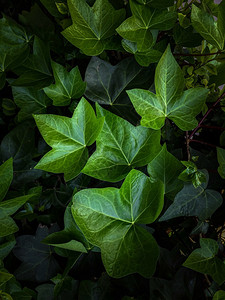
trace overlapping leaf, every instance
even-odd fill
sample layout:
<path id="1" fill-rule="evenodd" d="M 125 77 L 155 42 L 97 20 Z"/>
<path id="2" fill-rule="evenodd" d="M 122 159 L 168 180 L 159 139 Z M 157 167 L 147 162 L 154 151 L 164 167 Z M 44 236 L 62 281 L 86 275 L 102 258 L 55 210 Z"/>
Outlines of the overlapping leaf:
<path id="1" fill-rule="evenodd" d="M 55 173 L 64 173 L 66 181 L 70 180 L 77 176 L 85 165 L 88 158 L 88 151 L 86 146 L 93 144 L 101 129 L 104 121 L 104 118 L 97 119 L 93 109 L 89 103 L 83 98 L 82 98 L 74 112 L 72 118 L 54 115 L 35 115 L 34 118 L 41 133 L 47 144 L 53 148 L 53 149 L 43 156 L 35 168 Z"/>
<path id="2" fill-rule="evenodd" d="M 124 179 L 132 168 L 144 166 L 153 159 L 160 149 L 160 132 L 139 126 L 136 127 L 125 120 L 113 114 L 97 105 L 97 115 L 105 117 L 103 128 L 96 140 L 97 148 L 93 155 L 89 159 L 82 172 L 90 176 L 106 181 L 115 182 Z"/>
<path id="3" fill-rule="evenodd" d="M 49 87 L 45 87 L 44 90 L 45 94 L 51 99 L 53 100 L 53 105 L 60 106 L 65 106 L 70 104 L 72 98 L 73 99 L 77 99 L 81 97 L 85 91 L 86 85 L 83 81 L 80 74 L 78 67 L 73 68 L 70 72 L 67 72 L 67 71 L 64 67 L 57 63 L 53 62 L 52 63 L 52 67 L 55 80 L 55 84 L 50 85 Z"/>
<path id="4" fill-rule="evenodd" d="M 206 88 L 199 87 L 190 89 L 183 92 L 184 86 L 184 76 L 182 71 L 173 56 L 169 46 L 161 58 L 157 66 L 155 76 L 155 86 L 156 94 L 146 90 L 138 89 L 129 90 L 128 94 L 138 114 L 142 116 L 141 125 L 147 127 L 155 129 L 159 129 L 164 125 L 166 117 L 173 121 L 181 130 L 190 130 L 196 127 L 198 123 L 195 117 L 199 114 L 206 99 L 208 92 Z"/>
<path id="5" fill-rule="evenodd" d="M 223 51 L 224 45 L 225 38 L 224 40 L 225 29 L 223 21 L 224 21 L 225 11 L 223 8 L 223 4 L 221 4 L 220 8 L 220 13 L 218 17 L 218 21 L 215 21 L 212 15 L 194 5 L 192 5 L 192 9 L 191 16 L 192 24 L 196 31 L 200 33 L 204 39 L 205 39 L 210 43 L 217 48 Z"/>
<path id="6" fill-rule="evenodd" d="M 12 158 L 10 158 L 0 166 L 0 200 L 1 202 L 4 198 L 6 194 L 13 179 L 13 162 Z"/>
<path id="7" fill-rule="evenodd" d="M 153 29 L 160 30 L 168 30 L 172 28 L 175 23 L 176 19 L 176 12 L 170 12 L 166 9 L 160 9 L 152 8 L 147 5 L 142 5 L 133 0 L 131 0 L 130 5 L 132 13 L 132 17 L 125 20 L 117 29 L 117 31 L 123 38 L 128 40 L 137 44 L 137 50 L 141 52 L 145 52 L 151 48 L 154 42 L 152 31 Z"/>
<path id="8" fill-rule="evenodd" d="M 166 211 L 160 219 L 160 221 L 165 221 L 174 218 L 184 216 L 197 216 L 201 220 L 205 220 L 210 217 L 216 210 L 218 208 L 222 205 L 223 199 L 220 193 L 214 190 L 206 189 L 208 182 L 208 174 L 206 172 L 207 182 L 202 183 L 199 187 L 195 188 L 192 183 L 185 184 L 184 188 L 177 194 L 173 202 Z"/>
<path id="9" fill-rule="evenodd" d="M 166 144 L 164 144 L 162 149 L 158 154 L 148 165 L 148 171 L 149 175 L 156 178 L 160 180 L 164 183 L 165 189 L 165 193 L 170 193 L 179 191 L 182 188 L 183 184 L 178 178 L 179 175 L 183 168 L 182 165 L 178 159 L 177 159 L 170 153 L 167 150 Z"/>
<path id="10" fill-rule="evenodd" d="M 68 40 L 74 45 L 83 51 L 87 55 L 93 56 L 98 55 L 106 48 L 107 44 L 107 39 L 112 36 L 115 32 L 115 30 L 120 24 L 123 20 L 125 16 L 125 12 L 123 9 L 115 10 L 111 4 L 106 0 L 96 0 L 92 8 L 87 4 L 85 0 L 69 0 L 68 3 L 70 13 L 72 18 L 73 24 L 65 29 L 62 33 L 64 37 Z"/>
<path id="11" fill-rule="evenodd" d="M 183 265 L 186 267 L 201 273 L 210 275 L 216 283 L 217 282 L 220 286 L 225 280 L 225 265 L 223 261 L 216 256 L 218 252 L 219 248 L 219 246 L 215 240 L 207 238 L 201 239 L 200 240 L 200 244 L 201 248 L 197 249 L 192 252 L 184 263 Z"/>
<path id="12" fill-rule="evenodd" d="M 87 239 L 93 244 L 101 248 L 102 260 L 109 275 L 113 277 L 121 277 L 136 272 L 146 277 L 150 277 L 154 274 L 159 252 L 157 244 L 151 234 L 139 225 L 146 224 L 154 222 L 162 210 L 163 204 L 163 192 L 164 190 L 162 182 L 151 183 L 149 178 L 138 170 L 132 170 L 125 179 L 121 189 L 111 188 L 82 190 L 75 195 L 73 200 L 72 211 L 75 220 Z"/>
<path id="13" fill-rule="evenodd" d="M 32 118 L 32 114 L 46 113 L 46 111 L 47 107 L 51 104 L 51 100 L 45 95 L 43 91 L 39 90 L 36 90 L 30 87 L 12 87 L 12 91 L 14 100 L 17 106 L 21 109 L 18 114 L 18 120 L 21 121 Z"/>

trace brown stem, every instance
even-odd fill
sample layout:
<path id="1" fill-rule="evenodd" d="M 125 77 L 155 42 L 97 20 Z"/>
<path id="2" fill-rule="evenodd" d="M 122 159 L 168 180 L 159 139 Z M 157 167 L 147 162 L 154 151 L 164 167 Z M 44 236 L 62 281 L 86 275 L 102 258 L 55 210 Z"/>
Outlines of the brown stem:
<path id="1" fill-rule="evenodd" d="M 211 147 L 218 147 L 216 145 L 210 144 L 206 142 L 200 140 L 196 140 L 192 139 L 190 140 L 189 138 L 189 143 L 192 142 L 201 143 L 199 144 L 204 144 Z"/>
<path id="2" fill-rule="evenodd" d="M 190 143 L 188 131 L 186 131 L 186 146 L 187 150 L 188 160 L 189 162 L 191 160 L 190 147 L 189 143 Z"/>
<path id="3" fill-rule="evenodd" d="M 212 106 L 205 114 L 201 120 L 198 125 L 192 132 L 189 137 L 189 140 L 191 140 L 196 132 L 198 131 L 202 124 L 210 113 L 212 112 L 215 107 L 225 96 L 225 91 L 217 100 Z"/>
<path id="4" fill-rule="evenodd" d="M 206 128 L 220 130 L 224 131 L 225 129 L 224 127 L 215 126 L 201 125 L 202 128 Z"/>
<path id="5" fill-rule="evenodd" d="M 211 53 L 202 53 L 204 54 L 196 53 L 197 54 L 191 53 L 186 54 L 184 53 L 175 53 L 172 55 L 177 56 L 209 56 L 216 55 L 221 53 L 221 51 L 217 51 L 219 52 Z"/>

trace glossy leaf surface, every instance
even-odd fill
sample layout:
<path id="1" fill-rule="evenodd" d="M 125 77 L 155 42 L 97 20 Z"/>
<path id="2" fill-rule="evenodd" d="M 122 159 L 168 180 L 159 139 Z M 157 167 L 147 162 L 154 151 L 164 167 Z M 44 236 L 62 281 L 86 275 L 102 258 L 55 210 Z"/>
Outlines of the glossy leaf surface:
<path id="1" fill-rule="evenodd" d="M 52 150 L 45 155 L 39 162 L 36 167 L 36 168 L 55 173 L 64 173 L 66 181 L 73 179 L 74 177 L 78 175 L 86 163 L 88 158 L 88 152 L 86 146 L 93 144 L 101 129 L 103 124 L 104 118 L 97 119 L 93 109 L 89 103 L 83 97 L 73 114 L 72 118 L 54 115 L 35 115 L 34 118 L 41 133 L 47 144 L 52 147 Z"/>
<path id="2" fill-rule="evenodd" d="M 82 190 L 75 195 L 73 200 L 72 211 L 74 217 L 78 225 L 88 240 L 93 244 L 101 248 L 102 260 L 109 275 L 113 277 L 121 277 L 132 273 L 137 272 L 146 277 L 150 277 L 154 273 L 159 252 L 157 244 L 151 234 L 146 231 L 140 224 L 152 223 L 157 218 L 163 207 L 163 184 L 159 182 L 153 184 L 146 175 L 136 170 L 132 170 L 125 179 L 121 189 L 111 188 Z"/>
<path id="3" fill-rule="evenodd" d="M 151 130 L 140 126 L 135 127 L 125 120 L 113 114 L 97 105 L 97 115 L 100 117 L 105 117 L 105 119 L 102 130 L 96 140 L 97 146 L 96 150 L 89 159 L 82 172 L 90 176 L 106 181 L 115 182 L 124 179 L 132 168 L 144 166 L 155 156 L 160 148 L 160 131 Z"/>

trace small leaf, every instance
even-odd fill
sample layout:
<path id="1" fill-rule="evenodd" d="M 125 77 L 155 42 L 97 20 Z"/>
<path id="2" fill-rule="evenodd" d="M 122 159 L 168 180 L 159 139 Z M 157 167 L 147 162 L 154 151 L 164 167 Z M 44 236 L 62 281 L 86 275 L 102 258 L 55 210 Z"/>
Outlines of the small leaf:
<path id="1" fill-rule="evenodd" d="M 160 148 L 160 131 L 151 130 L 140 126 L 135 127 L 125 120 L 113 114 L 97 105 L 97 115 L 99 116 L 105 117 L 105 121 L 102 130 L 96 140 L 96 150 L 89 159 L 86 165 L 82 171 L 83 173 L 98 179 L 111 182 L 123 180 L 132 168 L 144 166 L 156 155 Z"/>
<path id="2" fill-rule="evenodd" d="M 213 300 L 224 300 L 225 298 L 225 291 L 224 290 L 220 290 L 216 292 L 213 297 Z"/>
<path id="3" fill-rule="evenodd" d="M 221 148 L 217 147 L 217 157 L 219 165 L 218 170 L 219 175 L 224 179 L 225 179 L 225 150 Z"/>
<path id="4" fill-rule="evenodd" d="M 0 208 L 0 237 L 4 237 L 14 233 L 18 231 L 19 229 L 18 227 L 12 218 L 8 216 L 4 209 Z"/>
<path id="5" fill-rule="evenodd" d="M 148 224 L 153 222 L 157 218 L 163 207 L 163 184 L 159 182 L 155 183 L 151 183 L 148 177 L 139 171 L 133 169 L 126 178 L 121 188 L 86 189 L 76 193 L 73 200 L 72 211 L 75 220 L 88 240 L 93 244 L 101 248 L 101 252 L 103 263 L 109 275 L 116 278 L 122 277 L 136 272 L 145 277 L 151 277 L 155 271 L 159 250 L 157 244 L 151 234 L 138 224 Z"/>
<path id="6" fill-rule="evenodd" d="M 87 4 L 85 0 L 68 0 L 68 5 L 70 13 L 72 18 L 73 24 L 65 29 L 62 33 L 65 38 L 78 48 L 79 48 L 87 55 L 96 56 L 103 52 L 106 46 L 106 40 L 114 34 L 116 29 L 120 24 L 123 20 L 125 16 L 125 9 L 115 10 L 108 0 L 96 0 L 92 8 Z"/>
<path id="7" fill-rule="evenodd" d="M 213 279 L 214 281 L 220 285 L 225 281 L 225 265 L 221 259 L 220 259 L 216 256 L 218 252 L 219 248 L 217 242 L 211 239 L 207 238 L 201 238 L 200 240 L 200 244 L 201 248 L 197 249 L 192 252 L 184 263 L 183 266 L 184 266 L 191 269 L 201 273 L 210 275 Z"/>
<path id="8" fill-rule="evenodd" d="M 66 182 L 77 176 L 85 165 L 88 158 L 88 152 L 86 147 L 93 144 L 101 129 L 104 121 L 104 118 L 97 119 L 93 109 L 89 103 L 83 98 L 82 98 L 74 112 L 72 118 L 55 115 L 35 115 L 34 118 L 41 133 L 47 144 L 52 147 L 51 151 L 44 155 L 35 168 L 55 173 L 64 173 Z"/>
<path id="9" fill-rule="evenodd" d="M 205 11 L 204 11 L 193 4 L 192 7 L 191 18 L 192 24 L 196 31 L 200 33 L 204 39 L 205 39 L 210 43 L 217 48 L 221 50 L 224 48 L 224 38 L 222 33 L 217 23 L 211 15 Z"/>
<path id="10" fill-rule="evenodd" d="M 44 91 L 49 98 L 53 100 L 53 105 L 60 106 L 65 106 L 70 104 L 72 98 L 73 99 L 77 99 L 81 97 L 85 91 L 86 85 L 83 81 L 80 74 L 78 67 L 73 68 L 70 72 L 67 72 L 67 71 L 64 67 L 59 64 L 52 62 L 52 67 L 55 80 L 55 84 L 50 85 L 49 87 L 44 87 Z"/>
<path id="11" fill-rule="evenodd" d="M 0 200 L 1 202 L 4 198 L 6 194 L 13 179 L 13 160 L 14 159 L 10 158 L 0 166 Z"/>
<path id="12" fill-rule="evenodd" d="M 197 216 L 201 220 L 205 220 L 209 218 L 216 210 L 218 208 L 222 205 L 223 199 L 220 193 L 216 191 L 210 189 L 206 189 L 208 183 L 208 179 L 207 177 L 207 182 L 196 188 L 191 184 L 185 184 L 184 188 L 177 194 L 173 202 L 159 220 L 164 221 L 174 218 L 182 216 Z M 208 177 L 208 173 L 207 176 Z"/>

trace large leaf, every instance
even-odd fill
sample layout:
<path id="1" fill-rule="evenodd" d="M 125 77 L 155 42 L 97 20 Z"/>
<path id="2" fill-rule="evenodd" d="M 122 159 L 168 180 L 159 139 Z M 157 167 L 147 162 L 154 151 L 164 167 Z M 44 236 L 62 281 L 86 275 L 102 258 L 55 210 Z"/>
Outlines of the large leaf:
<path id="1" fill-rule="evenodd" d="M 55 115 L 35 115 L 34 118 L 41 133 L 47 144 L 52 147 L 51 151 L 44 155 L 35 168 L 55 173 L 64 173 L 66 181 L 70 180 L 77 176 L 85 165 L 88 158 L 88 152 L 87 147 L 93 144 L 101 129 L 104 121 L 104 118 L 97 119 L 93 109 L 89 103 L 83 98 L 82 98 L 75 110 L 71 118 Z"/>
<path id="2" fill-rule="evenodd" d="M 56 275 L 57 271 L 59 271 L 59 266 L 57 262 L 53 256 L 52 250 L 49 246 L 40 242 L 50 233 L 47 227 L 40 226 L 37 230 L 35 236 L 31 235 L 22 235 L 17 238 L 17 244 L 14 249 L 13 252 L 16 257 L 22 261 L 22 263 L 19 267 L 14 273 L 16 278 L 20 280 L 26 280 L 39 282 L 43 282 L 48 280 Z"/>
<path id="3" fill-rule="evenodd" d="M 182 188 L 183 184 L 178 178 L 179 175 L 183 168 L 181 162 L 177 159 L 170 153 L 167 150 L 166 144 L 164 144 L 161 151 L 159 153 L 148 165 L 148 172 L 150 176 L 155 177 L 163 182 L 164 184 L 165 189 L 165 193 L 169 193 L 173 192 L 178 191 Z"/>
<path id="4" fill-rule="evenodd" d="M 18 120 L 21 121 L 32 118 L 32 114 L 34 114 L 45 113 L 47 108 L 51 103 L 51 100 L 45 95 L 43 91 L 39 90 L 36 90 L 30 87 L 12 87 L 12 91 L 14 100 L 17 106 L 21 109 L 18 114 Z"/>
<path id="5" fill-rule="evenodd" d="M 105 117 L 105 121 L 102 130 L 96 140 L 97 148 L 93 155 L 89 159 L 82 172 L 90 176 L 106 181 L 115 182 L 124 179 L 132 168 L 144 166 L 153 159 L 160 149 L 160 131 L 151 130 L 140 126 L 135 127 L 125 120 L 113 114 L 97 105 L 97 115 Z"/>
<path id="6" fill-rule="evenodd" d="M 122 9 L 116 11 L 110 3 L 106 0 L 96 0 L 92 8 L 87 4 L 85 0 L 68 0 L 68 4 L 70 13 L 72 18 L 73 24 L 65 29 L 62 33 L 65 38 L 69 40 L 72 44 L 79 48 L 87 55 L 91 55 L 93 56 L 98 55 L 105 49 L 107 44 L 106 40 L 114 34 L 116 29 L 120 24 L 123 20 L 125 16 L 125 11 Z"/>
<path id="7" fill-rule="evenodd" d="M 117 31 L 123 38 L 133 42 L 136 42 L 138 51 L 142 52 L 146 51 L 150 49 L 154 43 L 154 40 L 152 32 L 153 29 L 162 30 L 167 30 L 171 29 L 174 25 L 176 20 L 176 12 L 170 11 L 170 12 L 166 9 L 159 9 L 151 8 L 147 5 L 142 5 L 133 0 L 130 0 L 130 4 L 132 13 L 132 17 L 125 20 L 117 29 Z"/>
<path id="8" fill-rule="evenodd" d="M 221 32 L 222 26 L 218 26 L 218 24 L 210 14 L 194 5 L 192 5 L 192 9 L 191 16 L 192 24 L 196 31 L 200 33 L 204 39 L 205 39 L 210 43 L 217 48 L 221 50 L 224 48 L 224 34 L 225 32 Z"/>
<path id="9" fill-rule="evenodd" d="M 142 116 L 141 125 L 147 127 L 155 129 L 159 129 L 164 125 L 166 117 L 170 119 L 182 130 L 190 130 L 196 127 L 198 123 L 195 117 L 200 112 L 208 94 L 208 89 L 199 87 L 187 90 L 183 93 L 184 83 L 184 76 L 182 71 L 171 52 L 170 47 L 168 47 L 157 65 L 155 76 L 155 86 L 156 94 L 146 90 L 138 89 L 129 90 L 128 94 L 138 114 Z"/>
<path id="10" fill-rule="evenodd" d="M 33 47 L 33 52 L 23 64 L 23 68 L 21 70 L 20 68 L 15 70 L 20 76 L 15 80 L 13 81 L 11 85 L 16 86 L 32 86 L 33 88 L 40 89 L 51 84 L 53 80 L 51 71 L 50 56 L 50 50 L 48 44 L 44 42 L 35 35 Z"/>
<path id="11" fill-rule="evenodd" d="M 155 271 L 157 259 L 158 259 L 159 251 L 157 244 L 151 234 L 139 225 L 154 222 L 162 210 L 163 204 L 163 184 L 159 182 L 153 184 L 147 176 L 136 170 L 132 170 L 126 178 L 121 189 L 111 188 L 82 190 L 75 195 L 73 200 L 72 211 L 75 220 L 87 239 L 93 244 L 101 248 L 102 259 L 105 267 L 109 275 L 113 277 L 121 277 L 136 272 L 146 277 L 152 276 Z"/>
<path id="12" fill-rule="evenodd" d="M 53 100 L 53 105 L 60 106 L 65 106 L 70 104 L 72 98 L 73 99 L 77 99 L 81 97 L 85 91 L 86 85 L 83 81 L 80 74 L 78 67 L 73 68 L 70 72 L 67 72 L 67 71 L 64 67 L 59 64 L 52 62 L 52 67 L 55 80 L 55 84 L 50 85 L 49 87 L 44 87 L 44 91 L 49 98 Z"/>
<path id="13" fill-rule="evenodd" d="M 209 218 L 216 210 L 218 208 L 222 205 L 223 199 L 220 193 L 214 190 L 206 189 L 208 182 L 208 172 L 207 175 L 207 182 L 202 183 L 199 187 L 195 188 L 192 183 L 185 184 L 184 188 L 177 194 L 173 202 L 160 219 L 160 221 L 165 221 L 174 218 L 182 216 L 197 216 L 200 220 L 204 220 Z"/>
<path id="14" fill-rule="evenodd" d="M 4 198 L 6 194 L 13 179 L 13 162 L 12 158 L 10 158 L 0 166 L 0 200 L 1 202 Z"/>
<path id="15" fill-rule="evenodd" d="M 219 246 L 215 240 L 209 239 L 204 238 L 200 239 L 200 244 L 201 248 L 197 249 L 192 252 L 184 263 L 183 265 L 186 267 L 201 273 L 210 275 L 216 283 L 217 282 L 220 286 L 225 280 L 225 265 L 223 261 L 216 256 L 218 252 L 219 248 Z"/>
<path id="16" fill-rule="evenodd" d="M 159 8 L 163 8 L 171 6 L 175 5 L 174 4 L 174 0 L 159 0 L 161 1 L 155 0 L 138 0 L 136 1 L 142 4 L 149 4 L 151 6 Z"/>

